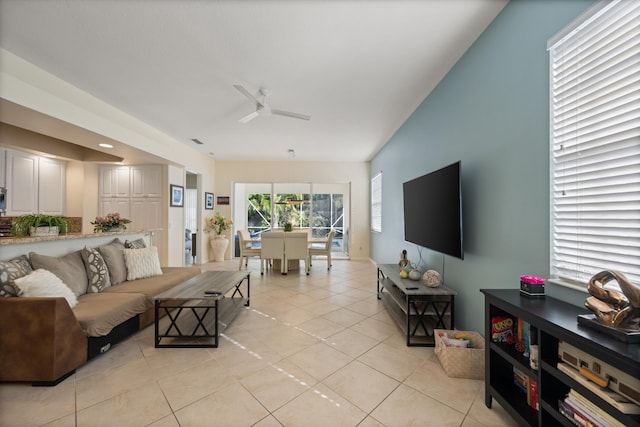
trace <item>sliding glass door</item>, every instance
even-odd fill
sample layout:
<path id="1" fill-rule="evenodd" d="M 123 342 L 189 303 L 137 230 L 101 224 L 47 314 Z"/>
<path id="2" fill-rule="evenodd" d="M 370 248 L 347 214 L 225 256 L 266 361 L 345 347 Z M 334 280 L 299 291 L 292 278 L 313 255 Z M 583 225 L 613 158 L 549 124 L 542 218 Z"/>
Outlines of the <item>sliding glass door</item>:
<path id="1" fill-rule="evenodd" d="M 285 228 L 288 223 L 295 228 L 309 228 L 310 224 L 310 201 L 311 185 L 308 183 L 273 183 L 274 199 L 274 205 L 275 219 L 274 228 Z"/>
<path id="2" fill-rule="evenodd" d="M 317 238 L 323 238 L 327 236 L 332 229 L 336 232 L 332 246 L 332 255 L 339 256 L 341 255 L 348 256 L 348 214 L 349 184 L 328 184 L 318 183 L 312 185 L 313 190 L 311 208 L 313 218 L 312 223 L 312 237 Z"/>
<path id="3" fill-rule="evenodd" d="M 310 228 L 312 238 L 324 238 L 333 229 L 336 233 L 332 247 L 334 256 L 348 256 L 348 229 L 350 186 L 346 183 L 236 183 L 234 187 L 234 229 L 246 229 L 255 237 L 265 230 L 284 229 L 288 223 L 294 228 Z"/>

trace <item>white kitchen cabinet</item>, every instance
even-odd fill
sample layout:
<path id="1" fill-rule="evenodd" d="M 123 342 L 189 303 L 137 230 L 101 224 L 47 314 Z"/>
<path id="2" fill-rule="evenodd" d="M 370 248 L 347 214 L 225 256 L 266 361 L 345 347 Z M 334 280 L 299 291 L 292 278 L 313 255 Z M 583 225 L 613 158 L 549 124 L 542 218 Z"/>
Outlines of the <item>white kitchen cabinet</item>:
<path id="1" fill-rule="evenodd" d="M 132 222 L 130 225 L 132 230 L 151 229 L 162 228 L 162 219 L 161 198 L 132 198 L 130 206 L 131 208 L 131 218 Z"/>
<path id="2" fill-rule="evenodd" d="M 43 214 L 56 215 L 64 215 L 65 211 L 66 197 L 66 163 L 61 161 L 44 157 L 38 158 L 38 212 Z"/>
<path id="3" fill-rule="evenodd" d="M 161 197 L 162 187 L 162 168 L 158 165 L 143 165 L 139 166 L 131 166 L 130 171 L 130 178 L 131 182 L 130 189 L 132 198 L 150 198 Z"/>
<path id="4" fill-rule="evenodd" d="M 64 215 L 66 203 L 66 162 L 38 156 L 23 152 L 6 149 L 6 160 L 7 216 L 18 216 L 33 213 L 40 213 L 54 215 Z"/>
<path id="5" fill-rule="evenodd" d="M 18 216 L 38 212 L 38 157 L 30 154 L 12 150 L 7 150 L 6 159 L 7 212 L 7 216 Z"/>
<path id="6" fill-rule="evenodd" d="M 99 201 L 99 216 L 105 216 L 109 213 L 119 213 L 121 217 L 131 219 L 130 198 L 114 198 L 110 197 L 108 198 L 101 198 Z"/>
<path id="7" fill-rule="evenodd" d="M 101 198 L 124 198 L 130 196 L 130 168 L 127 166 L 100 166 L 99 192 Z"/>
<path id="8" fill-rule="evenodd" d="M 162 209 L 161 205 L 162 173 L 162 165 L 138 165 L 136 166 L 101 166 L 100 171 L 100 183 L 99 215 L 105 215 L 116 211 L 133 222 L 126 227 L 132 230 L 162 228 Z"/>
<path id="9" fill-rule="evenodd" d="M 7 150 L 3 148 L 0 148 L 0 187 L 6 187 L 6 152 Z"/>

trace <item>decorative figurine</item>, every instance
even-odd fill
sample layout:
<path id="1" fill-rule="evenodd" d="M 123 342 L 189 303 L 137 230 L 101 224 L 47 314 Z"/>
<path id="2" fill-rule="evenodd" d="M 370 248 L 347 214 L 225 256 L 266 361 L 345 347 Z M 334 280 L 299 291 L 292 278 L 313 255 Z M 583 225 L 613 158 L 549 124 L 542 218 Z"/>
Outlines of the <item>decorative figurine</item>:
<path id="1" fill-rule="evenodd" d="M 594 313 L 601 323 L 607 326 L 618 328 L 640 330 L 640 287 L 631 283 L 622 273 L 609 270 L 605 270 L 593 276 L 588 283 L 588 291 L 591 296 L 586 299 L 585 306 Z M 623 293 L 610 289 L 604 289 L 604 285 L 611 280 L 616 280 L 620 287 Z"/>
<path id="2" fill-rule="evenodd" d="M 438 287 L 442 282 L 440 274 L 437 271 L 433 270 L 427 270 L 422 276 L 422 283 L 429 287 Z"/>
<path id="3" fill-rule="evenodd" d="M 410 265 L 410 261 L 407 258 L 407 251 L 405 250 L 403 250 L 401 254 L 401 258 L 398 264 L 399 266 L 399 271 L 403 271 L 407 265 Z"/>

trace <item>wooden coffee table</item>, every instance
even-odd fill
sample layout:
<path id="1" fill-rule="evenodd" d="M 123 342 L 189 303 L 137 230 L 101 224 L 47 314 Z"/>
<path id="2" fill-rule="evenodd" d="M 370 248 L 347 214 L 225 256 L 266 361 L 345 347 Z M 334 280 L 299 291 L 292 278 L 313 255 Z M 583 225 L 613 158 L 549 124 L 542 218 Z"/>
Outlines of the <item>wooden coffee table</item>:
<path id="1" fill-rule="evenodd" d="M 190 279 L 154 297 L 155 305 L 155 347 L 189 347 L 193 348 L 206 347 L 218 347 L 219 335 L 235 317 L 243 307 L 250 306 L 250 272 L 208 271 Z M 168 321 L 168 327 L 161 326 L 160 314 L 166 314 Z M 242 283 L 246 283 L 246 297 L 242 292 L 241 287 Z"/>

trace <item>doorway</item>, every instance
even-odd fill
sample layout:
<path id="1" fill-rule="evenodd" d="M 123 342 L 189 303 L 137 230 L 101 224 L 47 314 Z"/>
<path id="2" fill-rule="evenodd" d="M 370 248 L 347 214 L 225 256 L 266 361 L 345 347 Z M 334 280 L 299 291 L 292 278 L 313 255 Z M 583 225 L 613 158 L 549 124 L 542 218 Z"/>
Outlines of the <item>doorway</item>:
<path id="1" fill-rule="evenodd" d="M 198 175 L 193 173 L 187 172 L 185 181 L 184 210 L 184 237 L 185 241 L 184 260 L 184 265 L 193 265 L 196 263 L 197 255 L 198 209 L 198 186 L 197 188 Z"/>
<path id="2" fill-rule="evenodd" d="M 282 227 L 289 222 L 293 227 L 310 228 L 313 237 L 319 238 L 326 237 L 332 229 L 336 232 L 332 246 L 332 258 L 349 258 L 349 223 L 350 185 L 346 183 L 235 183 L 234 188 L 234 230 L 248 230 L 252 237 L 258 237 L 262 232 Z"/>

